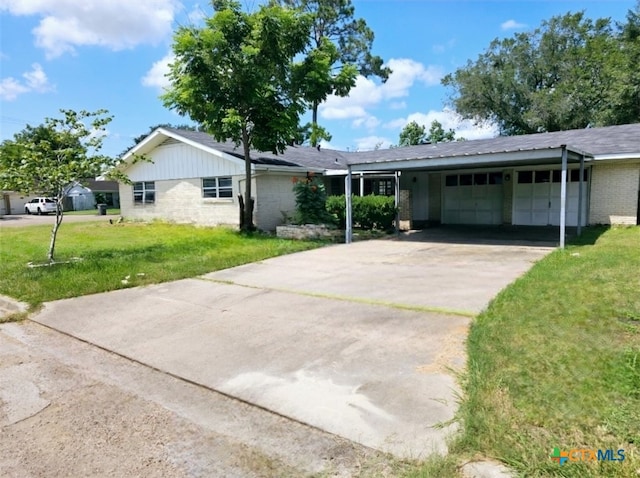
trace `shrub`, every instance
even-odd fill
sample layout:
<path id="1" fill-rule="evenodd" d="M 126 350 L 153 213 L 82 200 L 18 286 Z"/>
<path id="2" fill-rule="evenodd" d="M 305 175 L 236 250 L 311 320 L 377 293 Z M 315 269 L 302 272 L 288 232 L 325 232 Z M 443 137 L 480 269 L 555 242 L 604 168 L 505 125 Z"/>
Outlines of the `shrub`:
<path id="1" fill-rule="evenodd" d="M 334 224 L 334 217 L 326 210 L 326 199 L 327 199 L 325 187 L 322 181 L 313 175 L 313 173 L 308 173 L 306 178 L 302 179 L 297 178 L 293 178 L 294 185 L 293 188 L 296 200 L 296 211 L 294 217 L 294 222 L 298 224 Z"/>
<path id="2" fill-rule="evenodd" d="M 393 197 L 372 195 L 366 196 L 352 196 L 352 202 L 353 224 L 361 228 L 366 229 L 391 230 L 393 226 L 397 211 Z M 326 203 L 327 211 L 333 215 L 341 228 L 346 228 L 345 205 L 346 200 L 344 195 L 340 196 L 332 196 L 328 198 Z"/>

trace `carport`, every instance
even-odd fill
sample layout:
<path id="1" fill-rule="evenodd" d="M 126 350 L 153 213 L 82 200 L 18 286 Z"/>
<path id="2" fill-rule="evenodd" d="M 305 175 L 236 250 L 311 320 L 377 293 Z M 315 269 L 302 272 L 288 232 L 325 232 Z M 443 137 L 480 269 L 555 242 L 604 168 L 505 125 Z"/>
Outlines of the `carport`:
<path id="1" fill-rule="evenodd" d="M 574 184 L 577 184 L 577 234 L 580 235 L 585 213 L 586 199 L 585 162 L 592 159 L 592 155 L 577 148 L 564 144 L 555 146 L 519 148 L 499 150 L 478 148 L 474 150 L 469 148 L 473 142 L 466 143 L 450 143 L 433 145 L 431 151 L 425 148 L 402 148 L 403 151 L 393 150 L 378 157 L 363 157 L 361 162 L 356 157 L 349 163 L 345 180 L 346 202 L 346 229 L 345 242 L 350 243 L 353 237 L 352 194 L 352 179 L 355 174 L 394 174 L 396 207 L 400 205 L 400 179 L 402 174 L 410 174 L 416 172 L 453 173 L 460 172 L 460 178 L 471 176 L 463 173 L 484 168 L 489 170 L 497 168 L 520 168 L 526 167 L 537 168 L 547 166 L 549 170 L 540 172 L 541 181 L 552 181 L 551 172 L 558 172 L 557 178 L 553 178 L 559 186 L 558 208 L 554 217 L 559 215 L 558 222 L 560 247 L 564 248 L 567 223 L 567 193 L 569 182 L 569 164 L 579 165 Z M 490 215 L 486 215 L 478 220 L 490 225 L 493 220 Z M 492 178 L 490 173 L 482 180 L 482 185 L 490 185 Z M 411 152 L 419 153 L 411 158 Z M 529 180 L 523 174 L 522 181 Z M 449 174 L 453 180 L 455 174 Z"/>

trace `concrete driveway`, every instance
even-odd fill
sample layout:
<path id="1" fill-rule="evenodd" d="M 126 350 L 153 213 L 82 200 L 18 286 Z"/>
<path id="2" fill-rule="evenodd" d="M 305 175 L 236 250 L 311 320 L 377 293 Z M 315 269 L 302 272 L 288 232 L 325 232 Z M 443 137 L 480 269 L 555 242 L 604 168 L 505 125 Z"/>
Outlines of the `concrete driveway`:
<path id="1" fill-rule="evenodd" d="M 465 365 L 464 342 L 470 317 L 482 310 L 493 296 L 552 249 L 543 247 L 478 245 L 385 240 L 327 247 L 208 274 L 204 277 L 47 303 L 35 321 L 164 372 L 275 413 L 365 445 L 403 457 L 417 458 L 446 450 L 445 438 L 454 426 L 436 427 L 455 415 L 457 386 L 453 373 Z"/>
<path id="2" fill-rule="evenodd" d="M 0 217 L 0 229 L 7 227 L 21 227 L 41 225 L 48 225 L 52 226 L 55 222 L 55 214 L 41 215 L 42 216 L 34 215 L 21 214 L 17 215 L 7 215 Z M 112 216 L 92 214 L 73 215 L 64 215 L 62 224 L 68 223 L 94 221 L 107 221 L 110 219 L 117 219 L 119 216 L 110 215 Z"/>

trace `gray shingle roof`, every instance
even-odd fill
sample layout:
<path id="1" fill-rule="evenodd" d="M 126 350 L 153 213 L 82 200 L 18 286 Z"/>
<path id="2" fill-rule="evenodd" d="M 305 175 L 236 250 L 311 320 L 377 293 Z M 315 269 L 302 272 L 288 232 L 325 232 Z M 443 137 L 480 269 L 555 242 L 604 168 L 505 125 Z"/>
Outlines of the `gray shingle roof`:
<path id="1" fill-rule="evenodd" d="M 269 152 L 262 152 L 255 150 L 251 150 L 252 163 L 262 165 L 285 166 L 293 166 L 323 169 L 346 169 L 346 160 L 344 155 L 349 153 L 326 149 L 318 150 L 312 147 L 292 146 L 286 149 L 283 154 L 276 155 Z M 178 135 L 207 147 L 244 159 L 242 147 L 237 147 L 231 142 L 217 142 L 214 137 L 206 133 L 168 128 L 163 128 Z"/>
<path id="2" fill-rule="evenodd" d="M 488 139 L 465 141 L 461 142 L 429 144 L 383 150 L 349 153 L 349 163 L 354 164 L 385 161 L 399 161 L 409 159 L 424 159 L 479 155 L 484 154 L 557 148 L 564 145 L 595 155 L 627 153 L 640 153 L 640 123 L 624 125 L 515 136 L 504 136 Z"/>
<path id="3" fill-rule="evenodd" d="M 594 155 L 637 153 L 640 158 L 640 123 L 624 125 L 515 136 L 505 136 L 487 139 L 448 143 L 429 144 L 364 152 L 348 152 L 299 146 L 288 147 L 283 154 L 276 155 L 268 152 L 251 151 L 252 162 L 256 164 L 286 166 L 294 166 L 323 169 L 346 169 L 346 164 L 355 164 L 422 159 L 440 158 L 557 148 L 563 145 Z M 230 142 L 219 143 L 210 135 L 205 133 L 165 128 L 169 131 L 203 145 L 243 159 L 242 150 Z"/>

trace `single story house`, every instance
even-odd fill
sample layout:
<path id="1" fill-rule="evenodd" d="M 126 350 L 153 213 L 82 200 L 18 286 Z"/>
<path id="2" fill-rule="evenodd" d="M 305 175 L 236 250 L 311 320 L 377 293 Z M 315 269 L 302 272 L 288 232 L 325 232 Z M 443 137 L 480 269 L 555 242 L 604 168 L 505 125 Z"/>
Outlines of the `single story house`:
<path id="1" fill-rule="evenodd" d="M 138 219 L 163 219 L 181 223 L 191 223 L 203 225 L 239 225 L 238 195 L 245 192 L 245 168 L 242 150 L 230 142 L 220 143 L 206 133 L 159 127 L 124 155 L 124 170 L 133 184 L 120 184 L 121 216 Z M 347 164 L 339 152 L 296 146 L 288 148 L 282 155 L 252 151 L 252 189 L 255 200 L 254 221 L 259 230 L 274 230 L 276 226 L 283 223 L 283 218 L 295 211 L 295 200 L 292 189 L 294 178 L 305 177 L 308 171 L 322 174 L 330 170 L 339 170 L 346 174 Z M 142 161 L 128 165 L 134 154 L 146 156 L 150 161 Z"/>
<path id="2" fill-rule="evenodd" d="M 0 217 L 25 213 L 25 204 L 39 195 L 30 195 L 12 191 L 1 191 L 0 194 L 1 198 L 0 203 Z"/>
<path id="3" fill-rule="evenodd" d="M 412 228 L 428 223 L 459 224 L 557 225 L 578 226 L 597 224 L 640 224 L 640 125 L 635 124 L 448 143 L 429 144 L 364 152 L 348 152 L 292 146 L 281 155 L 252 151 L 253 189 L 256 201 L 255 222 L 260 229 L 273 230 L 295 207 L 291 179 L 313 172 L 324 175 L 328 194 L 356 193 L 395 194 L 405 223 Z M 158 128 L 124 156 L 126 171 L 134 185 L 120 184 L 122 216 L 143 219 L 156 218 L 207 225 L 226 224 L 237 225 L 239 221 L 237 197 L 244 189 L 244 165 L 241 150 L 231 143 L 218 143 L 207 133 Z M 145 154 L 151 161 L 127 165 L 134 154 Z"/>
<path id="4" fill-rule="evenodd" d="M 99 179 L 90 179 L 85 184 L 93 193 L 97 204 L 98 203 L 103 203 L 112 208 L 120 208 L 119 193 L 119 185 L 117 181 Z"/>
<path id="5" fill-rule="evenodd" d="M 63 209 L 66 211 L 75 211 L 90 210 L 95 208 L 95 199 L 93 191 L 89 188 L 76 181 L 75 181 L 65 188 L 65 196 L 63 202 Z"/>

